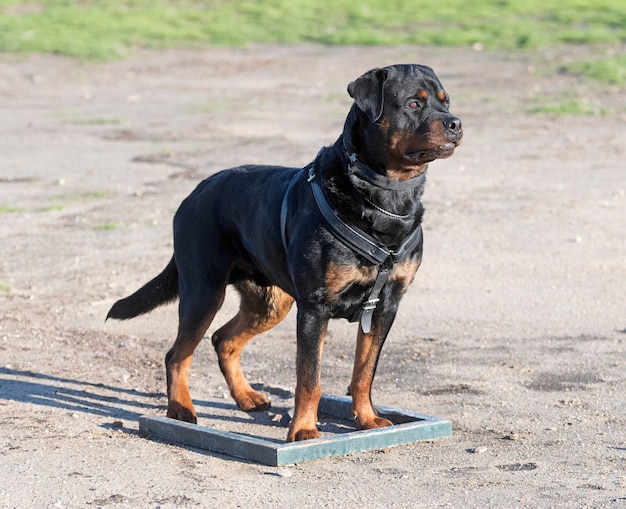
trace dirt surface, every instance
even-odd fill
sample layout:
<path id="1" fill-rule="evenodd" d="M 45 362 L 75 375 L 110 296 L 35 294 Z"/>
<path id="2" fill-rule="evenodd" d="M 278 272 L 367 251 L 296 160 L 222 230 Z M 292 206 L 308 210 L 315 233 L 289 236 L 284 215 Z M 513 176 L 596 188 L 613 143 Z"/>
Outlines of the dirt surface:
<path id="1" fill-rule="evenodd" d="M 142 53 L 133 60 L 94 66 L 52 56 L 0 57 L 0 507 L 333 507 L 626 507 L 626 177 L 626 98 L 622 91 L 549 72 L 580 50 L 522 55 L 414 48 L 383 49 L 261 46 L 244 49 Z M 380 363 L 374 391 L 375 402 L 451 419 L 455 428 L 452 438 L 280 468 L 262 466 L 141 437 L 137 422 L 141 414 L 165 414 L 163 359 L 177 329 L 175 305 L 129 322 L 103 322 L 109 306 L 161 271 L 171 254 L 171 218 L 181 200 L 206 176 L 222 168 L 250 162 L 303 165 L 339 136 L 350 102 L 345 85 L 369 68 L 401 62 L 432 65 L 452 97 L 452 111 L 464 120 L 465 141 L 452 158 L 431 164 L 425 199 L 425 260 L 403 303 Z M 202 424 L 253 434 L 260 424 L 281 438 L 287 435 L 280 423 L 234 410 L 208 340 L 197 349 L 190 381 Z M 250 379 L 282 405 L 295 383 L 294 312 L 283 323 L 248 346 L 243 362 Z M 342 396 L 350 379 L 356 326 L 333 321 L 325 346 L 323 391 Z M 585 96 L 593 107 L 611 109 L 609 115 L 572 117 L 528 114 L 529 107 L 573 94 Z M 235 312 L 237 304 L 231 294 L 209 334 Z"/>

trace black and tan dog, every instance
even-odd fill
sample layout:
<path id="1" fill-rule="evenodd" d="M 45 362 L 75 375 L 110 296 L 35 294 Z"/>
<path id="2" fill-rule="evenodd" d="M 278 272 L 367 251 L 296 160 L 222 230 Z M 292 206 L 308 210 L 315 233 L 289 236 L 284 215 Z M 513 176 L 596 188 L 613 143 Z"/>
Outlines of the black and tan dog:
<path id="1" fill-rule="evenodd" d="M 421 263 L 423 207 L 421 201 L 428 162 L 450 156 L 463 137 L 461 121 L 449 113 L 449 97 L 431 68 L 418 65 L 397 65 L 369 71 L 347 86 L 354 101 L 341 136 L 333 146 L 324 148 L 305 170 L 271 166 L 245 166 L 223 171 L 204 180 L 182 203 L 174 219 L 174 256 L 163 272 L 132 295 L 115 303 L 107 317 L 126 320 L 180 297 L 178 336 L 166 357 L 168 417 L 196 423 L 196 417 L 187 382 L 193 353 L 223 302 L 226 285 L 233 284 L 241 298 L 239 313 L 212 336 L 222 373 L 239 408 L 247 411 L 267 409 L 269 398 L 252 388 L 240 369 L 240 353 L 250 338 L 278 324 L 297 301 L 297 385 L 295 395 L 295 412 L 286 439 L 292 441 L 319 437 L 316 427 L 318 402 L 321 396 L 320 369 L 324 339 L 330 317 L 360 321 L 350 391 L 355 422 L 363 430 L 392 424 L 376 414 L 369 395 L 380 352 L 396 314 L 398 305 Z"/>

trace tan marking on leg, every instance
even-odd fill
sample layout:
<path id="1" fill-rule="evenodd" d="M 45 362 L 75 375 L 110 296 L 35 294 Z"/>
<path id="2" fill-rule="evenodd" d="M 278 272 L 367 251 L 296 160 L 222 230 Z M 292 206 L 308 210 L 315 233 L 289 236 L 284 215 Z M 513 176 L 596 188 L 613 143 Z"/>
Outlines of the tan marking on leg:
<path id="1" fill-rule="evenodd" d="M 253 337 L 270 329 L 284 319 L 293 304 L 293 298 L 277 287 L 270 287 L 266 292 L 266 298 L 263 302 L 263 308 L 259 299 L 253 303 L 251 298 L 246 299 L 242 294 L 242 304 L 238 314 L 214 334 L 212 340 L 217 352 L 220 368 L 229 387 L 230 392 L 239 407 L 244 411 L 263 410 L 269 407 L 270 402 L 266 396 L 252 388 L 243 373 L 240 363 L 240 355 L 247 342 Z"/>
<path id="2" fill-rule="evenodd" d="M 191 365 L 191 356 L 188 357 L 171 368 L 170 373 L 170 386 L 168 392 L 168 402 L 167 417 L 193 423 L 197 423 L 197 417 L 188 388 L 188 379 L 189 369 Z"/>
<path id="3" fill-rule="evenodd" d="M 320 436 L 317 426 L 317 414 L 319 402 L 321 398 L 321 388 L 319 384 L 314 390 L 308 390 L 304 388 L 297 387 L 296 392 L 296 406 L 293 419 L 290 424 L 287 439 L 288 442 L 307 440 L 317 438 Z"/>
<path id="4" fill-rule="evenodd" d="M 288 442 L 307 440 L 320 437 L 317 424 L 318 407 L 322 392 L 320 380 L 322 356 L 328 321 L 327 319 L 322 325 L 320 332 L 318 357 L 314 359 L 307 359 L 302 357 L 302 351 L 298 347 L 297 372 L 297 383 L 296 387 L 294 415 L 289 427 L 287 438 Z"/>
<path id="5" fill-rule="evenodd" d="M 197 416 L 193 405 L 188 386 L 188 378 L 189 372 L 192 362 L 193 353 L 200 342 L 206 330 L 206 328 L 195 336 L 190 336 L 183 332 L 179 334 L 172 350 L 172 355 L 166 366 L 168 386 L 167 390 L 168 398 L 168 404 L 167 417 L 193 423 L 197 423 Z"/>
<path id="6" fill-rule="evenodd" d="M 381 340 L 376 337 L 380 333 L 375 324 L 370 333 L 365 334 L 359 328 L 354 364 L 353 375 L 350 387 L 350 393 L 352 397 L 352 409 L 358 429 L 369 429 L 394 425 L 391 421 L 380 417 L 376 414 L 371 401 L 371 389 L 380 348 L 376 343 Z"/>
<path id="7" fill-rule="evenodd" d="M 222 304 L 224 296 L 224 289 L 214 303 L 213 307 L 207 309 L 204 317 L 198 319 L 197 323 L 190 320 L 186 323 L 179 322 L 178 333 L 175 343 L 168 353 L 166 359 L 168 407 L 167 413 L 168 417 L 193 423 L 197 422 L 197 416 L 193 405 L 188 386 L 188 377 L 194 351 L 199 344 Z"/>

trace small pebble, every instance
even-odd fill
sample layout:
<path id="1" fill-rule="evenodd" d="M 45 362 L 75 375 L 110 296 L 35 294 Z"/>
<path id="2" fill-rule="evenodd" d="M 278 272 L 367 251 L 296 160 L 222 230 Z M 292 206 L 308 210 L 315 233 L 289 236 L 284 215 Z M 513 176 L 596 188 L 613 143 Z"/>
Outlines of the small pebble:
<path id="1" fill-rule="evenodd" d="M 276 470 L 271 471 L 267 471 L 263 474 L 268 475 L 279 477 L 288 478 L 293 476 L 293 472 L 289 469 L 285 468 Z"/>
<path id="2" fill-rule="evenodd" d="M 119 429 L 124 427 L 124 425 L 123 421 L 114 421 L 111 425 L 112 428 L 115 429 Z"/>
<path id="3" fill-rule="evenodd" d="M 476 447 L 467 449 L 467 450 L 469 453 L 478 454 L 482 454 L 486 452 L 487 451 L 487 447 L 483 446 L 478 446 L 480 447 Z"/>

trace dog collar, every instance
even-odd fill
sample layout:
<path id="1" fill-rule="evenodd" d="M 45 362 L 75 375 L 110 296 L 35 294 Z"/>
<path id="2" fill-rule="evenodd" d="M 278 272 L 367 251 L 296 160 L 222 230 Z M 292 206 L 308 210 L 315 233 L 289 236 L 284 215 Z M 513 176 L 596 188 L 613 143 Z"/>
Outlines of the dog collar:
<path id="1" fill-rule="evenodd" d="M 413 189 L 423 184 L 426 178 L 426 171 L 419 175 L 410 179 L 402 180 L 393 179 L 380 174 L 375 171 L 369 166 L 360 160 L 356 152 L 352 151 L 351 136 L 344 134 L 341 141 L 338 141 L 333 147 L 337 154 L 347 167 L 348 174 L 351 174 L 375 186 L 386 190 L 399 191 L 404 191 Z"/>
<path id="2" fill-rule="evenodd" d="M 360 161 L 355 153 L 347 154 L 348 163 L 347 168 L 349 173 L 379 188 L 394 191 L 404 191 L 413 189 L 423 184 L 426 178 L 426 171 L 415 177 L 404 180 L 391 179 L 376 172 L 367 165 Z"/>

